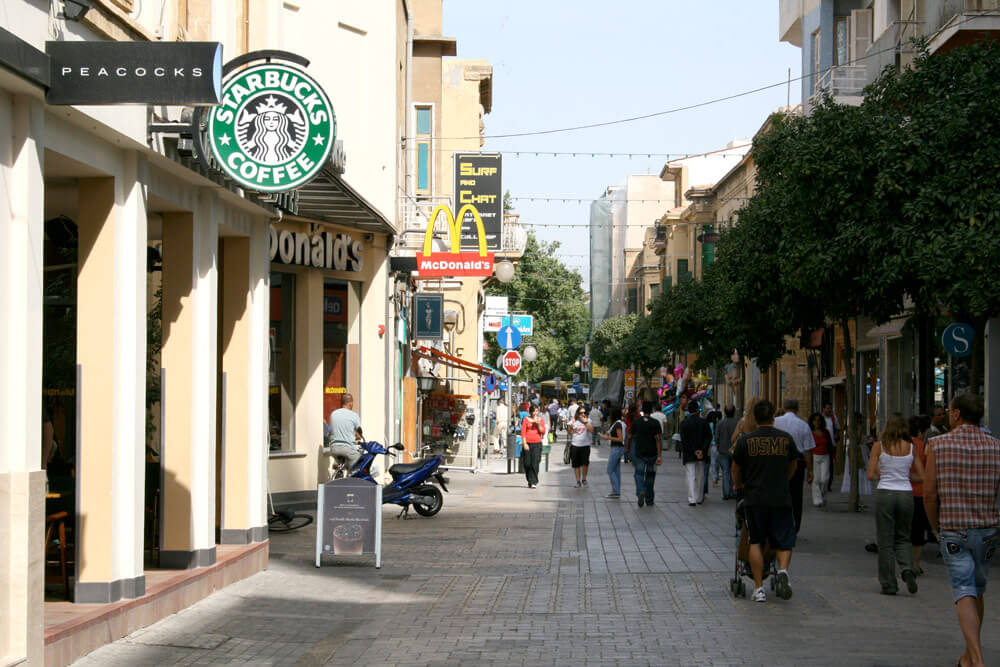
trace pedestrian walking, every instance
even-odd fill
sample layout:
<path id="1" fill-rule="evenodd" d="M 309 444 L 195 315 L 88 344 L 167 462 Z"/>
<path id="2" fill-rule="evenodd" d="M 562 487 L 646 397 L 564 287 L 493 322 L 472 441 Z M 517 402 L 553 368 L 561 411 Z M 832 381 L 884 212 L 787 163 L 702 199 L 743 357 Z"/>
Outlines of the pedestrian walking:
<path id="1" fill-rule="evenodd" d="M 942 404 L 935 404 L 931 416 L 931 425 L 926 433 L 928 439 L 947 433 L 949 429 L 949 413 Z"/>
<path id="2" fill-rule="evenodd" d="M 687 484 L 688 502 L 689 506 L 701 505 L 704 501 L 704 490 L 703 483 L 705 466 L 712 438 L 711 429 L 707 421 L 700 417 L 698 403 L 691 400 L 688 404 L 688 415 L 680 426 L 682 453 L 682 461 L 685 467 Z"/>
<path id="3" fill-rule="evenodd" d="M 521 455 L 522 464 L 529 489 L 537 488 L 538 476 L 544 437 L 546 433 L 546 426 L 537 405 L 531 404 L 529 408 L 528 415 L 523 418 L 521 425 L 522 451 Z"/>
<path id="4" fill-rule="evenodd" d="M 841 437 L 841 425 L 834 411 L 832 403 L 825 403 L 822 409 L 822 413 L 828 430 L 832 436 L 833 440 L 833 445 L 829 452 L 830 457 L 831 471 L 826 489 L 829 493 L 832 489 L 833 481 L 835 476 L 836 458 Z"/>
<path id="5" fill-rule="evenodd" d="M 728 500 L 734 496 L 733 486 L 731 474 L 731 453 L 734 436 L 739 421 L 736 417 L 736 406 L 729 404 L 724 409 L 724 417 L 715 427 L 715 440 L 718 451 L 717 455 L 719 470 L 723 488 L 723 499 Z"/>
<path id="6" fill-rule="evenodd" d="M 926 476 L 924 483 L 924 502 L 930 524 L 939 537 L 941 554 L 948 572 L 960 627 L 966 642 L 966 649 L 959 661 L 959 665 L 984 666 L 981 643 L 981 634 L 984 615 L 984 596 L 990 564 L 1000 545 L 1000 515 L 997 500 L 1000 489 L 1000 441 L 982 432 L 978 426 L 983 414 L 983 403 L 979 396 L 967 392 L 953 399 L 948 414 L 952 431 L 928 441 L 929 447 Z"/>
<path id="7" fill-rule="evenodd" d="M 791 492 L 788 482 L 798 470 L 798 451 L 789 433 L 774 428 L 774 405 L 765 399 L 754 402 L 753 418 L 758 427 L 749 433 L 740 435 L 732 452 L 732 474 L 736 487 L 743 490 L 745 497 L 745 511 L 748 533 L 750 564 L 755 586 L 752 599 L 757 602 L 767 602 L 763 584 L 763 545 L 766 539 L 777 552 L 778 568 L 775 584 L 777 596 L 787 600 L 793 595 L 788 570 L 796 538 Z"/>
<path id="8" fill-rule="evenodd" d="M 620 499 L 621 475 L 621 462 L 624 455 L 627 430 L 626 425 L 622 417 L 622 411 L 619 407 L 610 410 L 610 418 L 611 426 L 606 434 L 601 434 L 601 437 L 609 441 L 610 448 L 607 468 L 607 472 L 613 490 L 606 498 L 613 499 Z"/>
<path id="9" fill-rule="evenodd" d="M 813 467 L 812 500 L 814 507 L 818 508 L 826 505 L 826 495 L 832 470 L 832 454 L 835 442 L 832 433 L 828 430 L 827 423 L 822 414 L 818 412 L 810 416 L 809 421 L 815 446 L 812 452 Z"/>
<path id="10" fill-rule="evenodd" d="M 570 446 L 570 459 L 576 480 L 576 487 L 586 486 L 590 455 L 593 426 L 589 422 L 587 411 L 585 407 L 581 406 L 576 409 L 574 420 L 569 426 Z"/>
<path id="11" fill-rule="evenodd" d="M 659 423 L 650 416 L 654 406 L 651 401 L 644 401 L 639 417 L 633 421 L 632 432 L 632 455 L 638 507 L 655 504 L 655 488 L 656 467 L 662 463 L 662 441 Z"/>
<path id="12" fill-rule="evenodd" d="M 559 429 L 559 423 L 560 403 L 554 397 L 547 407 L 547 411 L 552 429 L 551 429 L 553 433 L 557 433 Z"/>
<path id="13" fill-rule="evenodd" d="M 598 403 L 596 402 L 592 404 L 589 416 L 589 421 L 593 428 L 591 433 L 592 437 L 592 446 L 598 447 L 600 442 L 601 429 L 603 422 L 603 414 Z"/>
<path id="14" fill-rule="evenodd" d="M 867 472 L 868 480 L 878 481 L 876 492 L 876 525 L 878 552 L 878 576 L 881 586 L 881 593 L 885 595 L 895 595 L 897 591 L 895 564 L 899 564 L 902 578 L 911 594 L 915 594 L 918 589 L 912 559 L 913 555 L 910 534 L 913 516 L 913 492 L 912 481 L 922 481 L 923 467 L 909 439 L 909 432 L 907 424 L 901 415 L 894 415 L 888 419 L 879 440 L 873 446 Z"/>
<path id="15" fill-rule="evenodd" d="M 787 433 L 791 436 L 801 457 L 799 466 L 789 483 L 792 497 L 793 511 L 795 519 L 796 535 L 801 530 L 804 483 L 813 483 L 813 470 L 812 451 L 815 447 L 811 429 L 807 423 L 798 416 L 799 404 L 798 400 L 793 398 L 784 399 L 783 407 L 785 411 L 783 415 L 774 420 L 774 427 Z"/>
<path id="16" fill-rule="evenodd" d="M 933 536 L 923 503 L 923 482 L 912 482 L 914 501 L 914 509 L 911 527 L 910 540 L 913 547 L 913 568 L 918 577 L 924 573 L 921 564 L 922 551 L 928 541 L 937 540 Z M 908 421 L 910 439 L 914 446 L 916 455 L 926 470 L 928 448 L 926 444 L 925 435 L 930 423 L 929 417 L 921 415 L 911 417 Z"/>

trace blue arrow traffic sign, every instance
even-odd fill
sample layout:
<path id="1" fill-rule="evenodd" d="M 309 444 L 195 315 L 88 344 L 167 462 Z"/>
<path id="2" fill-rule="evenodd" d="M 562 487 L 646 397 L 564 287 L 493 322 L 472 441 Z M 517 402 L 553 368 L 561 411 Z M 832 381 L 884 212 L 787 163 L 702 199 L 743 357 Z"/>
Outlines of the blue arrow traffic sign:
<path id="1" fill-rule="evenodd" d="M 508 350 L 514 350 L 518 348 L 521 342 L 522 337 L 518 329 L 509 324 L 498 331 L 497 336 L 498 345 L 503 349 Z"/>

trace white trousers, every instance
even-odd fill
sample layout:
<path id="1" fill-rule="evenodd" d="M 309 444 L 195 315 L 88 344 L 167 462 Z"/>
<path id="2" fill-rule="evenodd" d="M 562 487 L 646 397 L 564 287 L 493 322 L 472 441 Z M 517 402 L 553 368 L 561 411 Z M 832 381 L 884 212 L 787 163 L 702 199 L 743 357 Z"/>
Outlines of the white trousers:
<path id="1" fill-rule="evenodd" d="M 705 461 L 698 461 L 684 464 L 686 475 L 688 499 L 688 503 L 701 503 L 704 499 L 704 477 Z"/>
<path id="2" fill-rule="evenodd" d="M 814 478 L 812 486 L 812 490 L 813 504 L 817 506 L 825 502 L 826 487 L 831 475 L 831 458 L 829 454 L 813 456 L 813 468 Z"/>

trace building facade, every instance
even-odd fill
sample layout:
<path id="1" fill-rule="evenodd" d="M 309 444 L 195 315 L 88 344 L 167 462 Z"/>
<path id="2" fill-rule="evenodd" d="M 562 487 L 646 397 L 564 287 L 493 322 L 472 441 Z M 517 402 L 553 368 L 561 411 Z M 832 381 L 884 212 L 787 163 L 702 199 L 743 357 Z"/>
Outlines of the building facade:
<path id="1" fill-rule="evenodd" d="M 171 0 L 161 3 L 95 0 L 82 16 L 68 16 L 61 4 L 9 1 L 0 16 L 4 47 L 0 68 L 0 209 L 0 313 L 8 324 L 0 349 L 0 378 L 5 446 L 0 453 L 0 534 L 5 536 L 0 568 L 0 656 L 4 663 L 66 663 L 115 636 L 46 634 L 46 615 L 56 605 L 90 603 L 117 610 L 121 600 L 137 600 L 131 608 L 151 610 L 148 574 L 217 568 L 237 554 L 240 565 L 224 577 L 245 576 L 267 565 L 267 490 L 288 498 L 315 493 L 316 483 L 328 480 L 329 459 L 322 454 L 324 419 L 345 391 L 353 394 L 368 437 L 388 441 L 398 434 L 393 346 L 396 314 L 388 256 L 398 233 L 396 198 L 404 166 L 399 137 L 406 135 L 410 10 L 406 1 L 356 4 Z M 310 62 L 305 69 L 329 94 L 337 119 L 337 146 L 314 180 L 285 196 L 247 191 L 193 155 L 190 107 L 149 105 L 61 106 L 46 104 L 46 41 L 218 41 L 225 61 L 261 49 L 284 50 Z M 123 634 L 150 620 L 124 613 L 116 628 Z M 45 560 L 60 557 L 67 574 L 54 577 Z M 190 591 L 157 607 L 191 603 Z"/>

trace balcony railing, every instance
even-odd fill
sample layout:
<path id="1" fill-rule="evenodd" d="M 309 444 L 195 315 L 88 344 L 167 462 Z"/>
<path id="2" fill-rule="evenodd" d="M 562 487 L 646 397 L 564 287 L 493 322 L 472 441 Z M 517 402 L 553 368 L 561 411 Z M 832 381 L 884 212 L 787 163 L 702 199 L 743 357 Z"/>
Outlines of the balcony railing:
<path id="1" fill-rule="evenodd" d="M 838 66 L 830 68 L 820 77 L 815 86 L 815 92 L 810 98 L 810 104 L 817 104 L 823 92 L 829 92 L 837 101 L 844 102 L 844 98 L 861 98 L 863 90 L 867 82 L 866 66 L 862 65 L 853 65 L 851 66 Z"/>
<path id="2" fill-rule="evenodd" d="M 440 204 L 451 205 L 451 198 L 443 196 L 425 197 L 419 198 L 403 194 L 400 198 L 399 207 L 403 231 L 401 242 L 404 247 L 415 249 L 422 248 L 423 236 L 435 208 Z M 504 215 L 504 223 L 499 253 L 510 256 L 519 256 L 523 253 L 527 239 L 527 229 L 519 223 L 517 214 Z M 447 239 L 449 232 L 446 216 L 440 216 L 435 222 L 434 234 L 436 238 Z"/>

